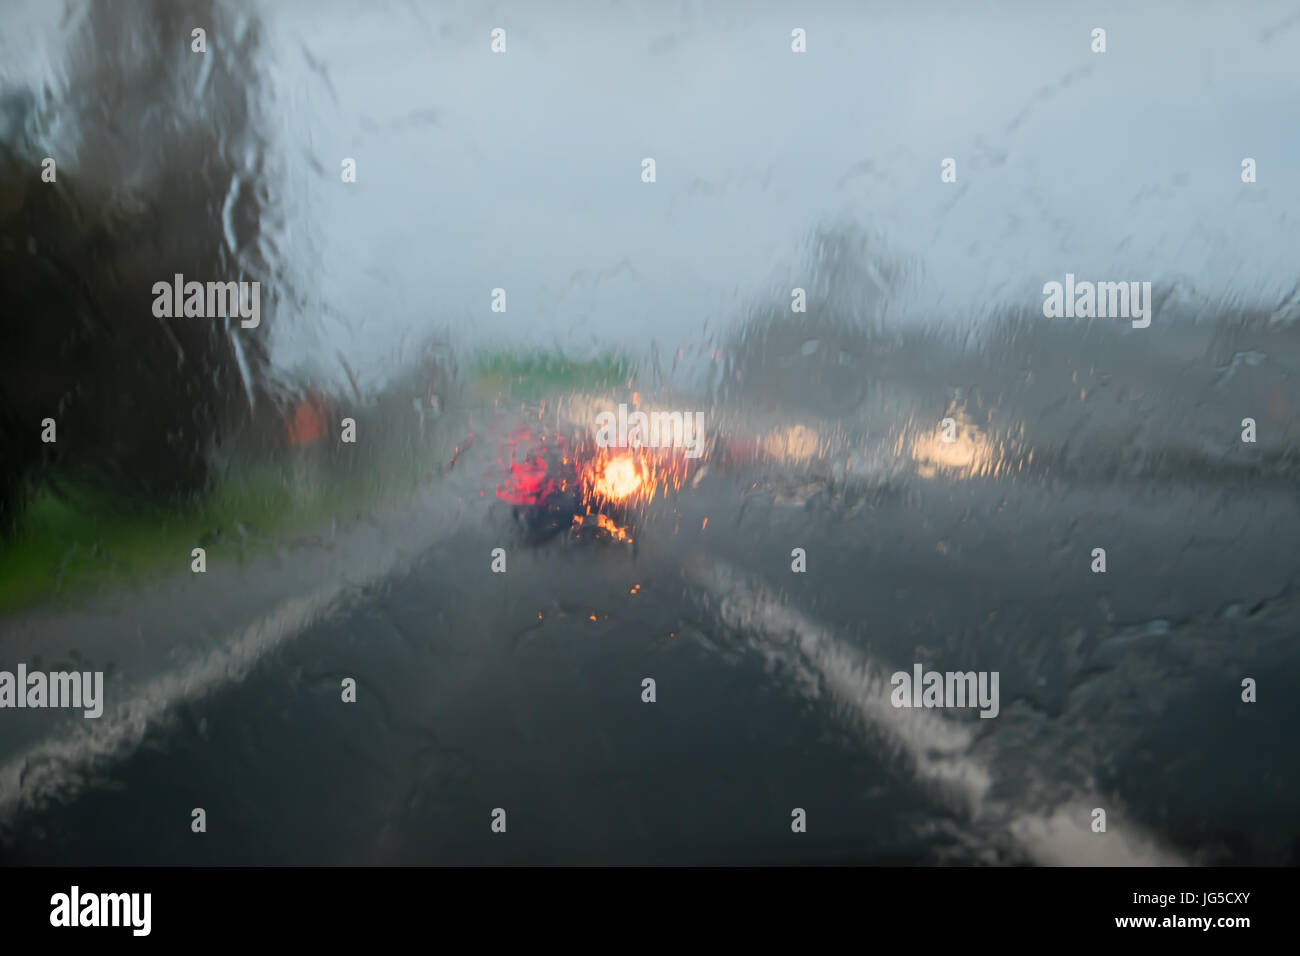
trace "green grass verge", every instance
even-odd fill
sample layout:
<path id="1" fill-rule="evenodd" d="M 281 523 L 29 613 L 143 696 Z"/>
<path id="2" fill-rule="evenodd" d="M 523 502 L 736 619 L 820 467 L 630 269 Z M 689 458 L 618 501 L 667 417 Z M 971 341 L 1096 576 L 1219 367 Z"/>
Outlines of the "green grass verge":
<path id="1" fill-rule="evenodd" d="M 0 544 L 0 613 L 16 611 L 60 596 L 137 583 L 166 570 L 186 571 L 190 566 L 192 548 L 203 546 L 209 564 L 245 559 L 267 549 L 290 534 L 317 526 L 331 517 L 352 513 L 383 497 L 376 481 L 351 476 L 313 484 L 294 481 L 289 471 L 266 467 L 224 482 L 184 506 L 125 512 L 120 506 L 85 489 L 73 489 L 62 497 L 45 487 L 35 493 L 12 536 Z"/>

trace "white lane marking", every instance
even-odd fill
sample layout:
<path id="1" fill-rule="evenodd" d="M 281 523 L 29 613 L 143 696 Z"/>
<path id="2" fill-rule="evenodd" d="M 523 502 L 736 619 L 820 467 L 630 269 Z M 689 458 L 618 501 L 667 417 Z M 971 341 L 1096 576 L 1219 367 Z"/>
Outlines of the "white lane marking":
<path id="1" fill-rule="evenodd" d="M 691 565 L 695 580 L 704 583 L 724 624 L 739 633 L 750 651 L 793 674 L 807 697 L 828 697 L 840 714 L 870 733 L 881 736 L 889 748 L 907 759 L 918 779 L 963 808 L 971 820 L 1001 824 L 1008 835 L 1032 860 L 1044 865 L 1129 866 L 1186 866 L 1187 862 L 1117 814 L 1110 815 L 1106 834 L 1091 832 L 1091 809 L 1114 803 L 1080 792 L 1065 805 L 1046 811 L 1014 806 L 1008 796 L 990 797 L 997 768 L 970 751 L 975 738 L 969 726 L 940 716 L 938 711 L 893 708 L 886 671 L 818 623 L 746 583 L 741 574 L 723 562 L 697 557 Z"/>

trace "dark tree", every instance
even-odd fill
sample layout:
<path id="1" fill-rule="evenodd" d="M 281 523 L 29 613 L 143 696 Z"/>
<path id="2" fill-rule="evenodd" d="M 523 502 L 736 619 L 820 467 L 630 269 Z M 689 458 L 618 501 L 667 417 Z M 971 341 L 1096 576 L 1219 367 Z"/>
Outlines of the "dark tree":
<path id="1" fill-rule="evenodd" d="M 265 152 L 259 127 L 258 22 L 223 3 L 139 0 L 89 5 L 69 41 L 67 85 L 39 102 L 34 94 L 10 91 L 0 108 L 0 327 L 0 521 L 11 527 L 26 488 L 40 481 L 96 487 L 128 503 L 163 503 L 200 491 L 208 481 L 213 450 L 249 426 L 264 388 L 275 256 Z M 194 281 L 262 281 L 262 324 L 243 330 L 236 319 L 153 317 L 153 285 L 178 273 Z M 58 444 L 41 444 L 40 421 L 57 420 Z M 57 182 L 41 182 L 41 158 L 57 160 Z M 191 50 L 191 31 L 205 29 L 207 53 Z"/>

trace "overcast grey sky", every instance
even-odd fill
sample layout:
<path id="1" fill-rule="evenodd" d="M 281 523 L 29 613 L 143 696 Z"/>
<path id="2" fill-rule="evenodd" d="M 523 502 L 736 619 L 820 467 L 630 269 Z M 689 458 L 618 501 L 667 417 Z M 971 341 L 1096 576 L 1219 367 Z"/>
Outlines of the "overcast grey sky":
<path id="1" fill-rule="evenodd" d="M 1189 281 L 1204 293 L 1278 296 L 1296 282 L 1300 167 L 1300 6 L 1294 2 L 994 3 L 552 3 L 295 2 L 256 5 L 268 25 L 276 147 L 290 173 L 278 187 L 293 224 L 292 265 L 319 306 L 282 327 L 278 353 L 288 361 L 341 348 L 361 367 L 379 369 L 403 339 L 452 324 L 468 340 L 585 348 L 699 343 L 703 324 L 727 326 L 772 283 L 798 284 L 810 231 L 827 222 L 853 223 L 916 273 L 894 302 L 891 321 L 974 321 L 1001 303 L 1040 306 L 1042 284 L 1072 270 L 1082 278 Z M 14 34 L 4 52 L 22 44 L 28 72 L 41 70 L 43 52 Z M 1244 156 L 1257 159 L 1259 183 L 1243 185 L 1239 167 Z M 357 159 L 359 182 L 339 182 L 341 158 Z M 490 30 L 507 29 L 508 53 L 490 53 Z M 958 183 L 940 183 L 940 161 L 957 159 Z M 641 158 L 656 158 L 658 183 L 641 183 Z M 508 292 L 508 313 L 489 312 L 490 290 Z M 1090 52 L 1092 28 L 1106 28 L 1108 52 Z M 808 53 L 792 54 L 790 32 L 806 28 Z"/>

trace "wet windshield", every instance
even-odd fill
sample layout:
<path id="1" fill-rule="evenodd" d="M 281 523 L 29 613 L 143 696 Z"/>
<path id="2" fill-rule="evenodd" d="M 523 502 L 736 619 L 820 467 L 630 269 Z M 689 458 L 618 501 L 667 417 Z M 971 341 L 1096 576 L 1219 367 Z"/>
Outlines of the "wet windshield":
<path id="1" fill-rule="evenodd" d="M 0 705 L 0 856 L 30 863 L 938 862 L 1297 862 L 1295 712 L 1254 682 L 1296 670 L 1299 395 L 1294 170 L 1297 20 L 1279 3 L 1241 17 L 1161 2 L 1116 14 L 1100 35 L 1043 4 L 778 12 L 743 4 L 574 6 L 375 3 L 37 2 L 7 3 L 0 35 Z M 158 845 L 142 836 L 181 788 L 252 807 L 234 840 Z M 494 845 L 485 820 L 505 791 L 537 828 Z M 78 709 L 52 690 L 31 698 L 29 676 L 79 673 Z M 1115 839 L 1096 840 L 1099 810 L 1125 822 Z M 112 825 L 60 826 L 71 811 Z"/>

